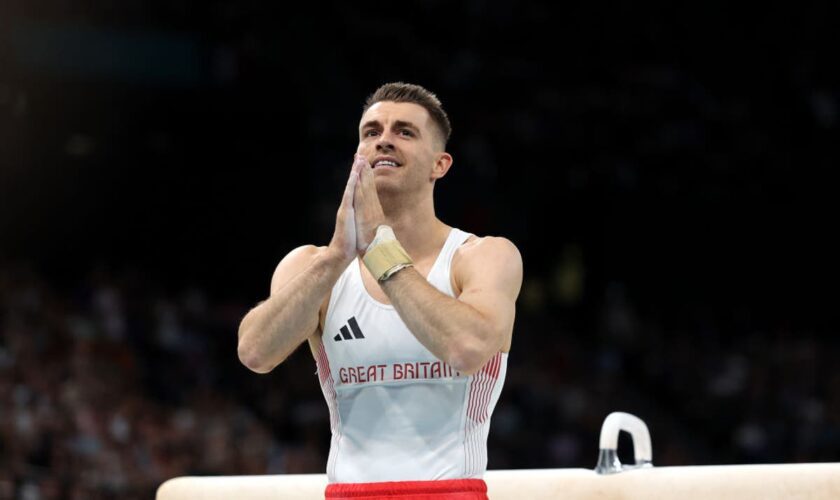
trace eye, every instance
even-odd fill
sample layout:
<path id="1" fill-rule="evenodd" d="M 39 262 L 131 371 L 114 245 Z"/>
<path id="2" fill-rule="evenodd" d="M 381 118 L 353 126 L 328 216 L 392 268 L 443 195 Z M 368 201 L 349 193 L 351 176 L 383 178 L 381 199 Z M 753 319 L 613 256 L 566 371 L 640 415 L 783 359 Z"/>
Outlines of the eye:
<path id="1" fill-rule="evenodd" d="M 400 130 L 401 134 L 406 135 L 412 137 L 414 136 L 414 134 L 411 130 L 407 129 L 402 129 Z"/>
<path id="2" fill-rule="evenodd" d="M 377 132 L 377 131 L 373 129 L 366 130 L 363 134 L 364 137 L 370 137 L 378 133 Z"/>

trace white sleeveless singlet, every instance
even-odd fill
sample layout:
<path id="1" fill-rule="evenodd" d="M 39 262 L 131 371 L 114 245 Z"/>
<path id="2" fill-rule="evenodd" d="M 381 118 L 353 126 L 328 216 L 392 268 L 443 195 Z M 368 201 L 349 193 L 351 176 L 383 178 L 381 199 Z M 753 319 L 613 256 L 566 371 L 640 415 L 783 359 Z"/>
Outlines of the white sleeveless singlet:
<path id="1" fill-rule="evenodd" d="M 462 375 L 437 358 L 414 337 L 392 306 L 377 301 L 365 290 L 358 258 L 350 264 L 334 285 L 325 318 L 324 330 L 317 347 L 316 363 L 321 386 L 329 408 L 332 436 L 327 468 L 329 483 L 345 483 L 482 478 L 487 466 L 486 444 L 492 412 L 500 395 L 506 373 L 507 353 L 498 352 L 479 372 L 469 376 Z M 453 228 L 428 276 L 428 281 L 442 293 L 454 297 L 450 279 L 452 256 L 471 234 Z"/>

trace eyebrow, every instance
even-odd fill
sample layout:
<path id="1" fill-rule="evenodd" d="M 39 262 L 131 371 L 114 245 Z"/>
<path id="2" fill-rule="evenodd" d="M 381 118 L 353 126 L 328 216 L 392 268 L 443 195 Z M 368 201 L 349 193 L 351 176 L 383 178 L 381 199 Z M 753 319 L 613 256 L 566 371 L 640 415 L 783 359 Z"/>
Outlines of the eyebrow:
<path id="1" fill-rule="evenodd" d="M 420 129 L 415 125 L 410 122 L 401 120 L 396 120 L 393 125 L 394 128 L 408 128 L 414 131 L 419 135 L 421 135 Z M 382 126 L 378 120 L 372 120 L 363 124 L 361 128 L 364 130 L 370 128 L 382 128 Z"/>
<path id="2" fill-rule="evenodd" d="M 408 128 L 413 130 L 419 135 L 421 132 L 419 128 L 410 122 L 404 121 L 399 121 L 399 120 L 394 123 L 394 127 L 399 128 Z"/>

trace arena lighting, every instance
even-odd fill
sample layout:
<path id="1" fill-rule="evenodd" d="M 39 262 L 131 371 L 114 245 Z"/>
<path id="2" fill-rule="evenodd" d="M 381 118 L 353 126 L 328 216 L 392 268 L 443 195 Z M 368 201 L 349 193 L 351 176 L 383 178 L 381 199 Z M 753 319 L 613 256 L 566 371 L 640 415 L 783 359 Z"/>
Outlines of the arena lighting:
<path id="1" fill-rule="evenodd" d="M 598 463 L 595 470 L 575 469 L 490 470 L 484 478 L 488 486 L 488 497 L 493 500 L 618 499 L 742 500 L 747 499 L 778 500 L 832 500 L 840 498 L 840 463 L 811 463 L 793 464 L 654 467 L 652 461 L 652 449 L 648 428 L 641 419 L 627 413 L 613 412 L 606 418 L 601 430 Z M 299 500 L 323 498 L 327 480 L 326 474 L 198 477 L 181 477 L 168 480 L 157 491 L 157 500 L 185 500 L 189 499 L 218 500 L 234 498 L 245 500 Z M 630 465 L 621 464 L 617 457 L 618 434 L 627 431 L 633 438 L 635 463 Z"/>

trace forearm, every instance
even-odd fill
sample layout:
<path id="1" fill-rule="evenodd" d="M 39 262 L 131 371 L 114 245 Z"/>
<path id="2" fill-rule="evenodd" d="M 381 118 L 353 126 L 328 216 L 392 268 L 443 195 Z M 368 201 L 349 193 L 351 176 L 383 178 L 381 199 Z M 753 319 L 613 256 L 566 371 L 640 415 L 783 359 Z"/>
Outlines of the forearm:
<path id="1" fill-rule="evenodd" d="M 485 346 L 490 338 L 493 325 L 488 319 L 472 306 L 442 293 L 435 288 L 412 267 L 400 271 L 380 284 L 382 288 L 409 329 L 419 341 L 423 345 L 436 356 L 460 372 L 468 374 L 478 370 L 483 359 Z"/>
<path id="2" fill-rule="evenodd" d="M 315 257 L 310 265 L 275 292 L 265 301 L 261 303 L 248 312 L 240 324 L 238 351 L 240 360 L 251 370 L 262 373 L 268 372 L 288 357 L 317 327 L 320 305 L 346 267 L 346 263 L 326 252 L 322 252 Z"/>

